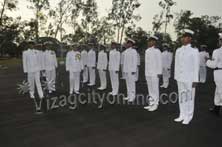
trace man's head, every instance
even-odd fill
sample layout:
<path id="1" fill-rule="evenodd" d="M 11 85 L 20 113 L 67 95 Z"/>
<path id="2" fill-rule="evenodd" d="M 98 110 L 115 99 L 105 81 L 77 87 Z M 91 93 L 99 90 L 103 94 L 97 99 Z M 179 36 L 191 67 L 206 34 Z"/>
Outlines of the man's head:
<path id="1" fill-rule="evenodd" d="M 126 48 L 130 48 L 134 46 L 136 42 L 132 39 L 128 39 L 126 43 Z"/>
<path id="2" fill-rule="evenodd" d="M 181 33 L 182 33 L 181 41 L 183 45 L 187 45 L 191 43 L 192 41 L 192 40 L 194 33 L 193 31 L 188 29 L 184 29 L 184 31 L 183 29 Z"/>
<path id="3" fill-rule="evenodd" d="M 153 47 L 154 45 L 154 48 L 157 44 L 157 42 L 159 38 L 155 36 L 150 36 L 148 40 L 148 45 L 147 43 L 148 47 L 148 48 Z"/>
<path id="4" fill-rule="evenodd" d="M 111 43 L 111 49 L 116 49 L 117 47 L 117 43 L 113 41 Z"/>

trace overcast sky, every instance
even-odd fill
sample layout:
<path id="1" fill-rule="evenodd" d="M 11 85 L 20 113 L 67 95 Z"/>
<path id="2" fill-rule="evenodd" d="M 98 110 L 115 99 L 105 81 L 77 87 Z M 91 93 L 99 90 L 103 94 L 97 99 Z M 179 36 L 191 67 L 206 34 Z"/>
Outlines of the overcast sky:
<path id="1" fill-rule="evenodd" d="M 218 16 L 222 16 L 222 0 L 174 0 L 177 4 L 177 5 L 173 7 L 172 11 L 175 12 L 180 12 L 180 10 L 191 10 L 194 14 L 194 16 L 208 15 L 211 16 L 217 15 Z M 160 7 L 159 9 L 158 2 L 161 0 L 138 0 L 141 2 L 141 6 L 137 11 L 136 13 L 141 15 L 142 19 L 138 22 L 136 24 L 144 29 L 148 31 L 152 31 L 152 25 L 153 17 L 154 15 L 159 13 L 160 11 Z M 18 10 L 14 13 L 9 15 L 18 16 L 22 16 L 22 19 L 29 19 L 33 17 L 33 12 L 26 7 L 30 3 L 26 1 L 28 0 L 17 0 L 19 1 Z M 111 5 L 112 0 L 96 0 L 98 4 L 99 17 L 100 16 L 104 16 L 106 15 L 108 10 L 111 8 L 112 4 Z M 174 31 L 173 27 L 169 27 L 168 32 L 175 37 Z M 52 7 L 60 0 L 49 0 Z"/>

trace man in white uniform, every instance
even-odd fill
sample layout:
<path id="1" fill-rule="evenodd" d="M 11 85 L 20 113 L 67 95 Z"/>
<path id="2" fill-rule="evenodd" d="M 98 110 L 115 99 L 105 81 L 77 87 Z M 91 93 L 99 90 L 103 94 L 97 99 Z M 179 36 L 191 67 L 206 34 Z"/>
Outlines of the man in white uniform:
<path id="1" fill-rule="evenodd" d="M 139 71 L 141 63 L 140 59 L 141 61 L 140 56 L 140 55 L 138 51 L 138 46 L 137 48 L 137 67 L 136 78 L 136 82 L 138 82 L 139 78 Z"/>
<path id="2" fill-rule="evenodd" d="M 88 55 L 88 57 L 87 64 L 89 72 L 89 82 L 88 86 L 93 86 L 95 85 L 96 75 L 95 71 L 96 65 L 96 53 L 94 49 L 94 47 L 93 47 L 89 50 Z"/>
<path id="3" fill-rule="evenodd" d="M 209 57 L 209 53 L 206 51 L 207 47 L 206 45 L 201 45 L 200 51 L 199 56 L 200 54 L 200 69 L 199 73 L 200 83 L 204 83 L 206 82 L 207 72 L 206 64 L 207 60 Z"/>
<path id="4" fill-rule="evenodd" d="M 86 48 L 88 47 L 84 46 L 83 45 L 83 50 L 81 52 L 81 58 L 83 66 L 83 74 L 82 72 L 83 76 L 82 74 L 83 79 L 83 83 L 87 83 L 88 81 L 88 75 L 89 77 L 88 73 L 88 69 L 87 65 L 88 59 L 88 52 Z"/>
<path id="5" fill-rule="evenodd" d="M 124 47 L 123 46 L 123 51 L 121 53 L 121 62 L 120 60 L 121 68 L 121 72 L 122 74 L 121 79 L 125 79 L 125 73 L 123 71 L 123 67 L 124 57 L 125 51 L 126 51 Z"/>
<path id="6" fill-rule="evenodd" d="M 42 68 L 41 61 L 40 63 L 39 51 L 34 49 L 34 42 L 30 42 L 29 45 L 29 49 L 23 52 L 23 67 L 24 73 L 27 73 L 28 80 L 29 86 L 29 93 L 31 98 L 34 99 L 35 97 L 35 85 L 37 88 L 38 94 L 40 99 L 44 99 L 42 98 L 44 97 L 42 88 L 40 80 L 40 72 Z"/>
<path id="7" fill-rule="evenodd" d="M 126 44 L 126 48 L 127 48 L 124 54 L 123 71 L 125 74 L 126 78 L 127 92 L 127 97 L 123 99 L 126 100 L 130 101 L 128 102 L 133 102 L 135 100 L 136 96 L 136 80 L 135 75 L 136 77 L 137 65 L 138 60 L 137 51 L 132 47 L 135 45 L 135 41 L 129 38 Z"/>
<path id="8" fill-rule="evenodd" d="M 71 46 L 71 48 L 72 50 L 67 53 L 66 60 L 66 71 L 69 71 L 70 88 L 70 95 L 74 94 L 73 93 L 73 92 L 77 94 L 79 94 L 80 84 L 80 75 L 81 71 L 83 68 L 81 60 L 81 55 L 79 51 L 77 51 L 77 47 Z"/>
<path id="9" fill-rule="evenodd" d="M 165 43 L 166 44 L 163 44 L 162 60 L 163 74 L 163 85 L 159 86 L 162 88 L 168 88 L 169 84 L 169 80 L 171 76 L 171 69 L 173 57 L 173 55 L 169 50 L 169 45 Z"/>
<path id="10" fill-rule="evenodd" d="M 158 39 L 159 38 L 155 36 L 151 36 L 148 40 L 148 48 L 145 53 L 145 74 L 148 88 L 149 98 L 149 106 L 143 108 L 151 112 L 154 111 L 156 111 L 158 109 L 159 101 L 159 78 L 161 77 L 162 73 L 162 62 L 161 51 L 157 48 L 156 47 Z"/>
<path id="11" fill-rule="evenodd" d="M 109 54 L 109 70 L 111 82 L 112 90 L 113 91 L 109 93 L 114 96 L 118 94 L 119 90 L 119 78 L 120 62 L 120 52 L 116 49 L 117 43 L 113 42 L 111 44 L 111 50 Z"/>
<path id="12" fill-rule="evenodd" d="M 212 59 L 207 61 L 207 66 L 213 69 L 214 69 L 214 79 L 216 86 L 214 101 L 214 108 L 211 108 L 210 111 L 215 114 L 219 116 L 220 115 L 220 111 L 222 104 L 222 73 L 222 33 L 220 33 L 219 36 L 219 42 L 220 48 L 215 50 L 214 50 L 213 54 Z"/>
<path id="13" fill-rule="evenodd" d="M 177 49 L 176 53 L 175 66 L 175 81 L 176 79 L 178 86 L 179 100 L 180 116 L 173 121 L 178 122 L 182 122 L 182 124 L 187 125 L 190 123 L 193 117 L 194 111 L 194 106 L 195 98 L 193 95 L 196 86 L 199 81 L 199 52 L 198 50 L 191 47 L 192 37 L 194 33 L 192 30 L 184 29 L 182 32 L 183 35 L 181 40 L 183 45 L 181 48 Z"/>
<path id="14" fill-rule="evenodd" d="M 56 86 L 55 88 L 56 80 L 56 69 L 58 65 L 55 51 L 50 48 L 52 47 L 50 42 L 46 42 L 45 47 L 46 47 L 46 51 L 44 53 L 44 67 L 46 74 L 46 80 L 49 92 L 50 93 L 52 93 L 52 91 L 56 91 Z"/>
<path id="15" fill-rule="evenodd" d="M 108 59 L 106 51 L 105 53 L 105 48 L 107 48 L 103 45 L 101 45 L 100 48 L 100 52 L 98 53 L 98 57 L 97 68 L 99 73 L 100 81 L 100 87 L 97 89 L 101 90 L 105 90 L 107 87 L 107 76 L 106 78 L 107 71 L 106 73 L 107 69 Z"/>

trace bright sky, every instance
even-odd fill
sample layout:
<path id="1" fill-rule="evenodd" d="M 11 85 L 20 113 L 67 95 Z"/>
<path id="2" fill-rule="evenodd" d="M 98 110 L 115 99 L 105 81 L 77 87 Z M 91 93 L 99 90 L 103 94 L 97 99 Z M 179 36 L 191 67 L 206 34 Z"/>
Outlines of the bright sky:
<path id="1" fill-rule="evenodd" d="M 177 4 L 177 5 L 173 7 L 172 11 L 175 12 L 180 12 L 180 10 L 191 10 L 194 14 L 196 16 L 207 15 L 212 16 L 216 15 L 222 17 L 222 0 L 174 0 Z M 137 11 L 136 13 L 141 15 L 142 19 L 138 22 L 136 24 L 144 29 L 148 31 L 152 31 L 152 25 L 153 17 L 154 15 L 159 13 L 160 11 L 160 7 L 159 9 L 158 2 L 161 0 L 138 0 L 141 2 L 141 6 Z M 19 1 L 18 10 L 14 13 L 10 15 L 17 16 L 22 16 L 22 19 L 29 19 L 33 17 L 33 12 L 26 7 L 30 3 L 26 0 L 17 0 Z M 112 0 L 96 0 L 98 4 L 98 8 L 99 14 L 100 16 L 104 16 L 106 15 L 108 10 L 111 8 L 112 4 L 111 5 Z M 172 26 L 170 26 L 168 30 L 169 33 L 175 38 L 174 30 Z M 51 5 L 51 6 L 55 6 L 58 1 L 60 0 L 49 0 Z"/>

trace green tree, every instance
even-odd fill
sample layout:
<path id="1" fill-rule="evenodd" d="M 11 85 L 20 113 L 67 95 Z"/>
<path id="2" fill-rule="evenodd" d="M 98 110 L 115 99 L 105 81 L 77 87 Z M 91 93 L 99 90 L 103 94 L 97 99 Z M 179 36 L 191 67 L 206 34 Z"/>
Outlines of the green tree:
<path id="1" fill-rule="evenodd" d="M 1 7 L 0 10 L 0 28 L 2 25 L 3 18 L 4 16 L 6 11 L 9 10 L 11 11 L 16 9 L 16 6 L 18 2 L 17 0 L 2 0 L 4 1 L 0 2 Z"/>

